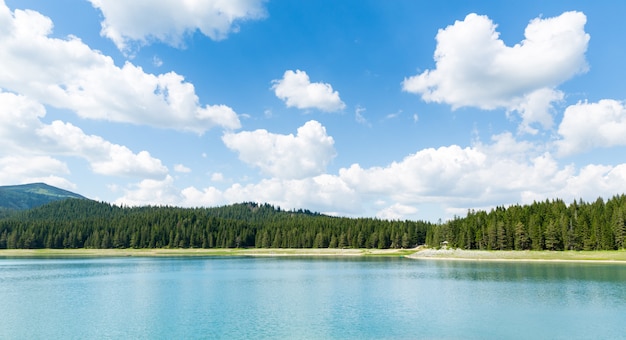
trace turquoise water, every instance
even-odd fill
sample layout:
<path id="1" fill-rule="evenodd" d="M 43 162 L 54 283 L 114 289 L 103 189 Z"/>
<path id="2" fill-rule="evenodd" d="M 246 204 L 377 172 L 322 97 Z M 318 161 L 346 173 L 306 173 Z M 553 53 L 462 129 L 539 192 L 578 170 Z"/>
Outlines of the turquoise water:
<path id="1" fill-rule="evenodd" d="M 240 339 L 443 339 L 626 339 L 626 265 L 555 263 L 510 263 L 431 261 L 391 258 L 382 259 L 350 258 L 94 258 L 88 259 L 0 259 L 0 339 L 212 339 L 217 338 Z"/>

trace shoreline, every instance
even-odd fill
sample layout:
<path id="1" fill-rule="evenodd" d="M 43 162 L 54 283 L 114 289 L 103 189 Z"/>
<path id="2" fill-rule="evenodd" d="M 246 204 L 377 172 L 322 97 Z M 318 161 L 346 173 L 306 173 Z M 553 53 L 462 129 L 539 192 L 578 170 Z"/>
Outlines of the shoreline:
<path id="1" fill-rule="evenodd" d="M 169 249 L 165 248 L 151 249 L 90 249 L 83 248 L 79 249 L 0 249 L 0 259 L 7 258 L 33 258 L 74 257 L 198 257 L 221 256 L 279 257 L 294 256 L 311 257 L 352 256 L 381 256 L 402 257 L 414 253 L 417 249 L 351 249 L 307 248 L 257 248 L 199 249 L 195 248 L 187 249 Z"/>
<path id="2" fill-rule="evenodd" d="M 402 257 L 418 260 L 480 261 L 533 262 L 566 262 L 626 264 L 626 251 L 510 251 L 499 251 L 448 249 L 434 249 L 422 247 L 407 249 L 363 249 L 305 248 L 241 248 L 219 249 L 169 249 L 165 248 L 153 249 L 12 249 L 0 249 L 0 259 L 15 258 L 36 258 L 125 257 L 232 257 L 236 256 L 247 257 Z"/>
<path id="3" fill-rule="evenodd" d="M 543 262 L 548 263 L 552 262 L 591 263 L 626 264 L 626 251 L 538 251 L 533 251 L 529 250 L 519 251 L 510 251 L 496 250 L 492 251 L 482 250 L 442 249 L 421 249 L 406 257 L 421 260 L 474 261 L 509 262 Z"/>

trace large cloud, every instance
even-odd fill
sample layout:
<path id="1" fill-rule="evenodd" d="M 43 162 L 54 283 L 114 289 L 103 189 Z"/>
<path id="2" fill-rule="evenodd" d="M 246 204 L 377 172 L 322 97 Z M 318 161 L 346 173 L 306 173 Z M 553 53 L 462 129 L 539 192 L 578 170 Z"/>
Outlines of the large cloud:
<path id="1" fill-rule="evenodd" d="M 174 186 L 174 180 L 169 174 L 163 179 L 145 179 L 125 190 L 124 196 L 117 199 L 114 203 L 121 205 L 141 206 L 142 205 L 184 205 L 184 198 L 179 189 Z"/>
<path id="2" fill-rule="evenodd" d="M 168 171 L 166 167 L 162 165 L 160 160 L 153 158 L 147 151 L 142 151 L 136 154 L 126 147 L 121 145 L 111 143 L 98 136 L 85 134 L 81 129 L 69 123 L 65 123 L 57 120 L 48 125 L 39 120 L 44 117 L 46 113 L 45 108 L 40 104 L 24 96 L 0 91 L 0 131 L 3 137 L 0 141 L 0 157 L 20 154 L 22 158 L 30 158 L 35 161 L 25 162 L 46 169 L 50 169 L 50 173 L 58 174 L 60 169 L 57 162 L 55 166 L 50 166 L 52 158 L 42 155 L 60 155 L 80 157 L 88 161 L 95 173 L 115 176 L 161 178 L 166 175 Z M 23 178 L 33 178 L 30 168 L 26 167 L 23 172 Z"/>
<path id="3" fill-rule="evenodd" d="M 116 66 L 113 59 L 94 50 L 75 37 L 64 40 L 49 37 L 53 26 L 50 19 L 36 12 L 17 10 L 13 12 L 0 0 L 0 59 L 2 63 L 0 70 L 0 88 L 25 95 L 47 105 L 73 110 L 81 117 L 193 131 L 201 133 L 217 125 L 230 129 L 240 127 L 239 117 L 232 109 L 224 105 L 200 106 L 193 84 L 184 81 L 183 77 L 173 72 L 157 75 L 146 73 L 141 68 L 128 62 L 120 67 Z"/>
<path id="4" fill-rule="evenodd" d="M 224 191 L 224 197 L 229 201 L 233 202 L 242 201 L 246 196 L 260 202 L 269 202 L 286 209 L 296 209 L 303 208 L 332 214 L 347 215 L 358 212 L 361 204 L 359 195 L 341 179 L 336 176 L 325 174 L 309 178 L 299 179 L 265 179 L 257 183 L 243 186 L 238 184 L 232 186 Z"/>
<path id="5" fill-rule="evenodd" d="M 488 206 L 500 201 L 515 202 L 520 200 L 520 192 L 525 190 L 542 191 L 551 189 L 551 179 L 561 171 L 549 154 L 538 154 L 530 145 L 515 142 L 510 134 L 494 136 L 493 144 L 484 145 L 479 143 L 472 147 L 463 148 L 453 145 L 436 149 L 424 149 L 406 157 L 401 161 L 392 163 L 384 167 L 363 168 L 357 164 L 340 170 L 339 177 L 361 195 L 385 201 L 390 204 L 419 205 L 435 203 L 449 207 L 467 207 Z"/>
<path id="6" fill-rule="evenodd" d="M 43 145 L 34 134 L 34 129 L 42 125 L 39 119 L 45 116 L 45 108 L 40 104 L 21 96 L 0 92 L 0 142 L 0 185 L 10 185 L 18 183 L 44 182 L 71 190 L 76 187 L 65 178 L 70 172 L 66 164 L 59 160 L 44 154 L 44 152 L 36 150 L 38 144 Z"/>
<path id="7" fill-rule="evenodd" d="M 428 102 L 447 103 L 454 108 L 465 107 L 475 107 L 483 109 L 503 108 L 518 111 L 522 117 L 522 130 L 534 132 L 530 125 L 537 122 L 545 128 L 550 128 L 553 122 L 550 110 L 551 103 L 562 99 L 563 94 L 554 88 L 577 74 L 587 70 L 585 54 L 590 36 L 584 31 L 586 16 L 579 12 L 566 12 L 557 17 L 531 20 L 525 31 L 525 40 L 511 47 L 507 46 L 499 37 L 495 24 L 487 17 L 469 13 L 463 21 L 457 21 L 452 25 L 440 30 L 436 36 L 437 44 L 434 56 L 436 64 L 436 68 L 405 79 L 402 86 L 405 91 L 421 95 L 422 99 Z"/>
<path id="8" fill-rule="evenodd" d="M 561 166 L 545 148 L 529 142 L 517 142 L 510 133 L 493 136 L 491 144 L 476 143 L 473 147 L 461 148 L 455 145 L 433 149 L 426 149 L 383 167 L 362 168 L 357 164 L 340 170 L 338 177 L 364 201 L 382 201 L 378 216 L 393 216 L 408 207 L 416 207 L 421 210 L 412 217 L 426 216 L 439 217 L 466 213 L 468 208 L 490 208 L 497 205 L 518 203 L 527 204 L 548 198 L 577 199 L 593 200 L 599 196 L 609 197 L 618 192 L 626 190 L 626 164 L 616 166 L 590 165 L 577 169 L 572 165 Z M 428 210 L 444 208 L 442 212 Z"/>
<path id="9" fill-rule="evenodd" d="M 87 135 L 79 128 L 69 123 L 65 123 L 57 120 L 48 125 L 44 125 L 36 131 L 46 148 L 55 153 L 81 157 L 90 162 L 93 171 L 97 174 L 136 177 L 152 177 L 161 178 L 167 174 L 168 170 L 159 159 L 153 158 L 148 151 L 142 151 L 136 154 L 126 147 L 121 145 L 110 143 L 99 136 Z"/>
<path id="10" fill-rule="evenodd" d="M 592 201 L 600 197 L 608 198 L 617 194 L 626 193 L 626 162 L 615 166 L 591 164 L 581 167 L 577 174 L 565 178 L 563 183 L 558 190 L 550 196 L 574 200 L 572 199 L 582 198 L 587 201 Z M 531 197 L 534 199 L 540 200 L 546 198 L 547 194 L 542 197 Z"/>
<path id="11" fill-rule="evenodd" d="M 239 153 L 239 157 L 242 161 L 259 168 L 264 172 L 274 177 L 285 178 L 301 178 L 313 176 L 323 173 L 328 163 L 335 157 L 334 142 L 333 138 L 327 135 L 326 130 L 319 122 L 313 120 L 306 123 L 297 130 L 297 134 L 282 135 L 270 133 L 266 130 L 247 131 L 225 134 L 222 139 L 227 147 Z"/>
<path id="12" fill-rule="evenodd" d="M 0 185 L 13 185 L 21 183 L 25 183 L 44 182 L 56 186 L 70 190 L 74 190 L 76 186 L 64 177 L 70 173 L 67 164 L 57 159 L 47 156 L 6 156 L 0 153 Z"/>
<path id="13" fill-rule="evenodd" d="M 570 106 L 565 110 L 563 119 L 559 127 L 558 132 L 562 137 L 557 143 L 559 155 L 569 155 L 590 150 L 591 148 L 604 147 L 621 146 L 626 145 L 626 108 L 622 102 L 606 99 L 595 103 L 581 102 Z"/>
<path id="14" fill-rule="evenodd" d="M 42 124 L 40 119 L 46 115 L 46 111 L 43 105 L 27 98 L 23 96 L 0 91 L 0 137 L 0 149 L 6 153 L 20 153 L 28 150 L 38 142 L 33 140 L 34 129 L 39 128 Z"/>
<path id="15" fill-rule="evenodd" d="M 269 203 L 285 209 L 299 209 L 303 208 L 338 215 L 358 215 L 360 211 L 360 198 L 340 177 L 325 174 L 313 177 L 300 179 L 264 179 L 257 183 L 242 185 L 238 183 L 224 190 L 211 187 L 200 189 L 193 187 L 188 187 L 181 190 L 177 188 L 172 177 L 168 176 L 162 180 L 144 180 L 127 188 L 123 196 L 117 199 L 114 203 L 129 205 L 144 205 L 149 204 L 158 205 L 169 204 L 189 207 L 212 206 L 250 201 Z"/>
<path id="16" fill-rule="evenodd" d="M 393 162 L 385 167 L 374 167 L 365 169 L 355 163 L 350 168 L 340 170 L 340 177 L 350 185 L 365 194 L 375 195 L 379 194 L 392 195 L 400 199 L 412 197 L 425 199 L 433 196 L 437 196 L 446 192 L 464 191 L 460 184 L 464 175 L 472 172 L 481 167 L 485 160 L 485 155 L 471 148 L 463 149 L 455 145 L 436 149 L 426 149 L 406 157 L 401 162 Z"/>
<path id="17" fill-rule="evenodd" d="M 156 199 L 167 199 L 168 204 L 178 204 L 186 206 L 218 205 L 246 201 L 268 202 L 286 209 L 305 208 L 326 213 L 348 216 L 373 216 L 395 219 L 428 219 L 434 221 L 438 218 L 465 214 L 469 208 L 487 209 L 504 204 L 527 204 L 548 198 L 561 198 L 569 202 L 581 198 L 588 201 L 593 200 L 600 196 L 609 197 L 618 192 L 626 191 L 626 164 L 615 165 L 587 165 L 578 169 L 573 165 L 560 166 L 544 146 L 525 141 L 517 141 L 510 132 L 492 136 L 490 143 L 477 142 L 473 146 L 464 148 L 454 145 L 432 149 L 421 150 L 400 160 L 381 167 L 364 168 L 357 164 L 339 170 L 338 174 L 323 174 L 302 178 L 271 178 L 244 185 L 236 183 L 222 190 L 212 186 L 201 189 L 190 187 L 180 190 L 171 179 L 145 181 L 129 189 L 117 202 L 138 204 L 159 203 Z"/>
<path id="18" fill-rule="evenodd" d="M 298 70 L 294 71 L 288 69 L 284 74 L 282 79 L 278 80 L 274 80 L 272 88 L 275 92 L 276 96 L 285 102 L 288 107 L 295 107 L 299 109 L 307 109 L 314 108 L 328 112 L 333 112 L 343 110 L 346 106 L 341 100 L 337 91 L 334 91 L 331 85 L 326 83 L 311 83 L 309 77 L 305 71 Z"/>
<path id="19" fill-rule="evenodd" d="M 189 1 L 167 0 L 152 1 L 148 0 L 89 0 L 93 6 L 101 10 L 104 17 L 101 34 L 111 39 L 121 51 L 129 51 L 133 42 L 139 45 L 147 44 L 151 40 L 158 40 L 174 46 L 181 46 L 185 34 L 191 34 L 197 30 L 214 40 L 224 39 L 229 33 L 238 31 L 237 22 L 262 18 L 266 15 L 263 6 L 263 0 L 193 0 Z"/>

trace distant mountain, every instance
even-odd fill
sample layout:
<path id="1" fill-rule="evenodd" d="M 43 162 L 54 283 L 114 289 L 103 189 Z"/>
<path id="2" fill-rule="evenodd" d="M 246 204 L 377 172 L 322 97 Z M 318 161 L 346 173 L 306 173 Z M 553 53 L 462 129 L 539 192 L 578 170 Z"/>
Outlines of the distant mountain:
<path id="1" fill-rule="evenodd" d="M 0 211 L 9 211 L 30 209 L 36 207 L 55 201 L 71 198 L 86 199 L 86 198 L 78 194 L 65 190 L 42 183 L 34 183 L 30 184 L 5 186 L 0 186 Z"/>

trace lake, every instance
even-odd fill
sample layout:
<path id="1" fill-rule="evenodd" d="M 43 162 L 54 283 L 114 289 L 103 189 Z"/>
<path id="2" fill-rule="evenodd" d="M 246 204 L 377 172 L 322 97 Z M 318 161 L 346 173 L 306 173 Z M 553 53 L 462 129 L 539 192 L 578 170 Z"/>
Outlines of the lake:
<path id="1" fill-rule="evenodd" d="M 499 262 L 424 260 L 397 258 L 201 257 L 141 258 L 0 259 L 0 339 L 9 339 L 280 339 L 626 339 L 626 266 L 617 264 Z"/>

